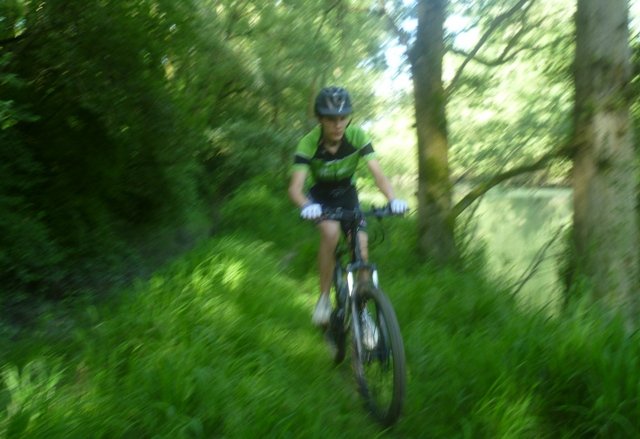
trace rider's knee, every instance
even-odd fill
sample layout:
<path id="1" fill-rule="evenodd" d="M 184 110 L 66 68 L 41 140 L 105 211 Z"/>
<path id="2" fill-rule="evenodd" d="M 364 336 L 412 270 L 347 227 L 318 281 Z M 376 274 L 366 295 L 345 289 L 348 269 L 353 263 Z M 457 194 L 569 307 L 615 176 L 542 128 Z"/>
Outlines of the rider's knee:
<path id="1" fill-rule="evenodd" d="M 362 232 L 360 232 L 358 236 L 358 238 L 361 248 L 367 248 L 368 246 L 368 236 L 366 233 Z"/>
<path id="2" fill-rule="evenodd" d="M 322 224 L 321 228 L 321 239 L 326 243 L 336 245 L 340 237 L 340 229 L 339 224 L 334 224 L 328 223 L 326 224 Z"/>

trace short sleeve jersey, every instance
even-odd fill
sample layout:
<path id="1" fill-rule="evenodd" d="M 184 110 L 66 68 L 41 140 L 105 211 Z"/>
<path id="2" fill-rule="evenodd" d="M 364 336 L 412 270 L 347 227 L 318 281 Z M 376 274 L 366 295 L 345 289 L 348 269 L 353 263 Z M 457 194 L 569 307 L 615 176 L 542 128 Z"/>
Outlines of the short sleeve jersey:
<path id="1" fill-rule="evenodd" d="M 321 127 L 319 124 L 299 141 L 294 158 L 294 169 L 307 169 L 316 183 L 335 183 L 349 181 L 351 184 L 360 159 L 371 160 L 375 155 L 369 135 L 361 128 L 349 125 L 346 129 L 341 143 L 335 154 L 331 154 L 323 148 Z"/>

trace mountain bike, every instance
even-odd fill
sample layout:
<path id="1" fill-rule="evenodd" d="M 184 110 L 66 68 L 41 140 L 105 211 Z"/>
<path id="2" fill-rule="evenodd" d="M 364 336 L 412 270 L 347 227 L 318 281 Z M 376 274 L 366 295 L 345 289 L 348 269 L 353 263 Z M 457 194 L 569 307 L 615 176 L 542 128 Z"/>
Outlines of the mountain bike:
<path id="1" fill-rule="evenodd" d="M 349 332 L 351 333 L 352 357 L 352 365 L 359 391 L 362 396 L 369 411 L 385 426 L 393 425 L 400 415 L 404 400 L 406 381 L 405 356 L 403 342 L 396 314 L 389 299 L 379 287 L 378 271 L 375 263 L 363 261 L 357 232 L 366 217 L 374 217 L 379 219 L 392 214 L 388 206 L 381 208 L 373 208 L 367 211 L 323 208 L 322 218 L 342 222 L 344 232 L 336 249 L 336 264 L 333 276 L 333 282 L 335 302 L 326 334 L 335 346 L 334 360 L 338 364 L 344 360 Z"/>

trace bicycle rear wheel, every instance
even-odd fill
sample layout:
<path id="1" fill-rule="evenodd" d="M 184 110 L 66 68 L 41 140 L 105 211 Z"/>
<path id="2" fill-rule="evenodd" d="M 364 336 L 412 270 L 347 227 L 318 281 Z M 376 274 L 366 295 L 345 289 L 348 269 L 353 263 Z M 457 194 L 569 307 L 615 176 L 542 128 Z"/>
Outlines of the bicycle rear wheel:
<path id="1" fill-rule="evenodd" d="M 344 327 L 343 320 L 338 314 L 342 311 L 339 309 L 334 309 L 331 315 L 329 330 L 330 343 L 332 343 L 334 348 L 333 353 L 333 359 L 336 364 L 340 364 L 344 360 L 346 351 L 346 332 Z"/>
<path id="2" fill-rule="evenodd" d="M 353 337 L 353 366 L 360 393 L 363 397 L 370 412 L 385 426 L 389 426 L 395 423 L 399 416 L 403 405 L 406 385 L 406 372 L 404 348 L 399 326 L 393 307 L 382 291 L 372 286 L 367 285 L 359 289 L 356 302 L 352 321 Z M 363 320 L 363 312 L 368 312 L 370 317 Z"/>
<path id="3" fill-rule="evenodd" d="M 330 318 L 330 324 L 328 329 L 330 338 L 335 348 L 333 358 L 335 363 L 339 364 L 344 360 L 346 352 L 346 341 L 349 324 L 348 307 L 348 303 L 349 299 L 346 285 L 342 279 L 342 272 L 340 267 L 336 266 L 334 273 L 334 290 L 336 306 L 332 311 Z"/>

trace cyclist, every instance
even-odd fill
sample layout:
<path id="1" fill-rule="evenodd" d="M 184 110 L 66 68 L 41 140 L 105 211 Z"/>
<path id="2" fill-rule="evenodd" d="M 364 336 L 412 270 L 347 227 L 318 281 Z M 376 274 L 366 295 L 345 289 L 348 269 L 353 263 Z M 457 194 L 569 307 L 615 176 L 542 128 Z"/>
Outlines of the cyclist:
<path id="1" fill-rule="evenodd" d="M 324 87 L 318 94 L 315 101 L 315 114 L 319 123 L 299 141 L 295 152 L 293 170 L 288 190 L 289 197 L 301 209 L 300 216 L 308 220 L 316 220 L 321 235 L 318 258 L 320 281 L 320 295 L 311 318 L 315 326 L 326 326 L 329 322 L 331 310 L 330 291 L 335 260 L 334 252 L 341 233 L 340 224 L 336 221 L 321 219 L 322 206 L 336 208 L 355 209 L 359 207 L 358 195 L 354 182 L 354 174 L 360 160 L 364 160 L 375 181 L 376 185 L 388 200 L 392 213 L 399 214 L 407 211 L 407 203 L 395 197 L 392 186 L 384 174 L 376 157 L 368 134 L 361 128 L 351 124 L 352 105 L 349 94 L 343 87 Z M 362 223 L 362 229 L 359 234 L 363 259 L 366 261 L 368 256 L 366 225 Z M 308 174 L 312 177 L 314 183 L 308 193 L 304 194 L 304 186 Z"/>

